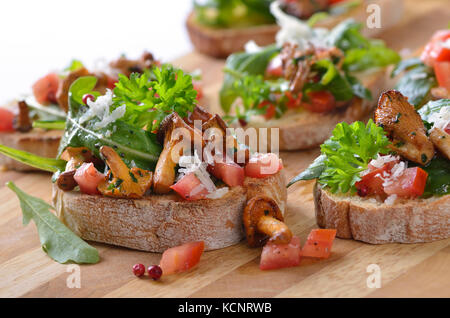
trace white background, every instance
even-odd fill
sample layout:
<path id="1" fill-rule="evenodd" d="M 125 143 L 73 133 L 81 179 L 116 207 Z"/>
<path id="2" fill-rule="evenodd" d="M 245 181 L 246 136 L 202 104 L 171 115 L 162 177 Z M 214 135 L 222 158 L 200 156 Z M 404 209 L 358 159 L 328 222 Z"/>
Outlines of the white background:
<path id="1" fill-rule="evenodd" d="M 92 66 L 98 58 L 114 59 L 124 52 L 130 57 L 139 57 L 144 49 L 148 49 L 157 58 L 163 61 L 169 61 L 193 50 L 185 29 L 185 19 L 192 7 L 192 0 L 90 0 L 69 1 L 65 0 L 0 0 L 0 105 L 22 93 L 30 92 L 34 81 L 51 71 L 65 68 L 73 58 L 79 59 L 88 66 Z"/>

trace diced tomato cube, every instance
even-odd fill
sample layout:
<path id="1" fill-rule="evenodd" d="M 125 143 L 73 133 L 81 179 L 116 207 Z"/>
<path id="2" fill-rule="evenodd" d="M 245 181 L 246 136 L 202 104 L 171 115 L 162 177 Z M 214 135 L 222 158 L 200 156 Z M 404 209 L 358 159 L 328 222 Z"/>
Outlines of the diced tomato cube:
<path id="1" fill-rule="evenodd" d="M 0 108 L 0 132 L 13 132 L 14 130 L 13 124 L 14 118 L 14 113 L 9 110 L 4 108 Z"/>
<path id="2" fill-rule="evenodd" d="M 56 94 L 58 90 L 60 79 L 59 81 L 59 76 L 55 73 L 49 73 L 49 74 L 41 78 L 34 83 L 32 87 L 33 93 L 37 101 L 42 104 L 55 103 L 57 102 L 56 98 Z"/>
<path id="3" fill-rule="evenodd" d="M 307 93 L 308 98 L 310 99 L 310 103 L 302 103 L 302 106 L 309 111 L 317 113 L 323 113 L 328 112 L 332 110 L 336 107 L 336 102 L 334 97 L 332 93 L 328 91 L 316 91 Z"/>
<path id="4" fill-rule="evenodd" d="M 74 178 L 80 188 L 81 192 L 92 195 L 94 194 L 98 194 L 97 185 L 98 187 L 99 183 L 105 179 L 105 175 L 99 172 L 92 163 L 83 163 L 76 171 Z"/>
<path id="5" fill-rule="evenodd" d="M 202 254 L 204 250 L 204 244 L 203 240 L 198 242 L 193 242 L 185 244 L 175 247 L 167 249 L 163 254 L 160 262 L 160 266 L 163 272 L 163 275 L 168 275 L 176 273 L 184 272 L 192 268 L 199 263 Z"/>
<path id="6" fill-rule="evenodd" d="M 202 99 L 203 95 L 203 89 L 201 83 L 197 81 L 194 81 L 193 84 L 193 88 L 197 93 L 196 100 L 198 101 Z"/>
<path id="7" fill-rule="evenodd" d="M 268 101 L 262 101 L 258 106 L 258 108 L 265 108 L 266 106 L 266 112 L 264 115 L 264 117 L 268 120 L 269 120 L 275 116 L 276 112 L 276 108 L 274 104 L 272 102 Z"/>
<path id="8" fill-rule="evenodd" d="M 355 186 L 358 190 L 358 195 L 362 196 L 377 194 L 375 195 L 381 195 L 385 194 L 384 187 L 383 185 L 384 181 L 383 177 L 385 178 L 390 175 L 391 170 L 399 161 L 397 158 L 396 160 L 390 161 L 384 164 L 381 168 L 377 168 L 369 164 L 368 166 L 369 172 L 362 177 L 361 180 L 355 183 Z"/>
<path id="9" fill-rule="evenodd" d="M 300 240 L 297 236 L 293 236 L 290 243 L 286 244 L 279 244 L 267 243 L 263 248 L 261 256 L 260 266 L 259 266 L 261 270 L 266 270 L 297 266 L 300 264 L 302 254 L 301 249 Z"/>
<path id="10" fill-rule="evenodd" d="M 450 58 L 449 61 L 437 62 L 437 60 L 434 64 L 434 69 L 436 77 L 437 80 L 440 87 L 443 87 L 450 91 Z"/>
<path id="11" fill-rule="evenodd" d="M 225 160 L 221 161 L 217 161 L 212 165 L 208 166 L 208 171 L 212 174 L 217 178 L 222 180 L 224 182 L 230 187 L 241 186 L 243 185 L 245 177 L 244 168 L 243 168 L 231 160 Z"/>
<path id="12" fill-rule="evenodd" d="M 450 30 L 437 30 L 434 34 L 430 41 L 426 45 L 421 55 L 421 59 L 427 66 L 434 67 L 435 62 L 450 61 L 450 49 L 443 45 L 445 41 L 450 38 Z"/>
<path id="13" fill-rule="evenodd" d="M 444 129 L 445 132 L 449 134 L 450 134 L 450 122 Z"/>
<path id="14" fill-rule="evenodd" d="M 259 154 L 250 158 L 249 162 L 245 165 L 245 175 L 254 178 L 264 178 L 269 176 L 275 174 L 283 168 L 282 162 L 280 158 L 276 154 L 272 153 L 268 153 L 266 154 Z"/>
<path id="15" fill-rule="evenodd" d="M 185 199 L 191 201 L 196 200 L 203 199 L 209 192 L 206 187 L 197 177 L 194 173 L 190 173 L 185 175 L 176 183 L 170 187 L 172 189 Z"/>
<path id="16" fill-rule="evenodd" d="M 303 93 L 299 93 L 298 96 L 294 96 L 291 91 L 287 91 L 286 90 L 285 95 L 288 99 L 288 100 L 286 104 L 288 109 L 295 109 L 301 106 L 302 94 Z"/>
<path id="17" fill-rule="evenodd" d="M 397 180 L 384 188 L 385 192 L 389 195 L 395 194 L 399 197 L 405 197 L 412 198 L 417 197 L 422 195 L 425 189 L 428 173 L 419 167 L 414 167 L 412 168 L 407 168 L 401 176 L 399 176 Z"/>
<path id="18" fill-rule="evenodd" d="M 323 258 L 327 258 L 331 255 L 331 250 L 336 234 L 336 229 L 313 229 L 309 235 L 307 241 L 304 246 L 302 250 L 302 254 L 306 257 Z"/>

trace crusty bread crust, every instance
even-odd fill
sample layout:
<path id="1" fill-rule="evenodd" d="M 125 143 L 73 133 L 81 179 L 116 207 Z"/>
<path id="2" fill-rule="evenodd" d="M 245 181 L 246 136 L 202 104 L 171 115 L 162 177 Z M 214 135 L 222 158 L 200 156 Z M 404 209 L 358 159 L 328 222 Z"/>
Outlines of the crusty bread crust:
<path id="1" fill-rule="evenodd" d="M 63 132 L 55 130 L 50 131 L 46 131 L 39 129 L 34 129 L 29 132 L 24 133 L 18 132 L 4 133 L 0 133 L 0 144 L 16 149 L 26 151 L 44 157 L 55 158 L 57 155 L 59 145 Z M 38 171 L 39 169 L 35 168 L 19 162 L 9 157 L 0 154 L 0 166 L 4 169 L 22 171 Z"/>
<path id="2" fill-rule="evenodd" d="M 284 172 L 281 171 L 275 175 L 262 179 L 246 178 L 244 187 L 234 187 L 225 195 L 218 199 L 207 199 L 195 201 L 186 201 L 179 198 L 176 194 L 158 195 L 153 194 L 142 199 L 120 199 L 82 194 L 76 191 L 65 192 L 54 186 L 53 191 L 53 202 L 58 216 L 72 231 L 83 239 L 152 252 L 162 252 L 168 248 L 192 241 L 205 241 L 205 250 L 212 250 L 226 247 L 237 243 L 244 238 L 242 216 L 248 197 L 258 194 L 268 194 L 278 203 L 283 213 L 286 205 L 286 192 Z"/>
<path id="3" fill-rule="evenodd" d="M 336 229 L 338 238 L 349 238 L 373 244 L 396 243 L 412 243 L 429 242 L 449 238 L 450 234 L 450 195 L 425 199 L 403 200 L 391 205 L 380 202 L 375 199 L 367 199 L 354 195 L 333 194 L 329 191 L 322 188 L 316 183 L 314 190 L 315 211 L 317 223 L 320 227 Z"/>
<path id="4" fill-rule="evenodd" d="M 255 128 L 258 135 L 262 132 L 257 128 L 268 128 L 267 133 L 267 138 L 262 138 L 262 142 L 267 139 L 266 149 L 274 151 L 276 150 L 271 148 L 271 136 L 279 137 L 279 150 L 283 151 L 300 150 L 316 147 L 329 138 L 337 123 L 344 122 L 351 123 L 358 120 L 362 120 L 370 114 L 376 104 L 379 95 L 385 90 L 392 86 L 392 79 L 390 79 L 386 70 L 380 70 L 375 72 L 360 75 L 361 82 L 371 91 L 373 97 L 372 101 L 361 100 L 360 98 L 355 98 L 351 101 L 350 105 L 325 114 L 309 112 L 304 110 L 288 112 L 279 119 L 255 121 L 250 122 L 246 127 L 251 127 Z M 278 129 L 278 135 L 270 130 L 275 128 Z"/>
<path id="5" fill-rule="evenodd" d="M 224 58 L 235 52 L 243 51 L 246 43 L 251 40 L 255 41 L 258 45 L 263 46 L 271 44 L 275 42 L 275 36 L 279 29 L 278 25 L 274 24 L 232 29 L 216 29 L 201 25 L 195 21 L 194 13 L 191 13 L 186 20 L 186 25 L 190 39 L 196 49 L 201 53 L 215 57 Z M 374 2 L 379 6 L 381 13 L 381 28 L 374 27 L 372 28 L 364 27 L 362 33 L 367 36 L 374 36 L 396 24 L 401 19 L 403 8 L 403 0 L 378 0 Z M 366 20 L 368 16 L 366 5 L 359 5 L 346 13 L 337 16 L 333 16 L 317 22 L 316 27 L 332 28 L 341 22 L 349 18 L 352 18 L 366 26 Z"/>

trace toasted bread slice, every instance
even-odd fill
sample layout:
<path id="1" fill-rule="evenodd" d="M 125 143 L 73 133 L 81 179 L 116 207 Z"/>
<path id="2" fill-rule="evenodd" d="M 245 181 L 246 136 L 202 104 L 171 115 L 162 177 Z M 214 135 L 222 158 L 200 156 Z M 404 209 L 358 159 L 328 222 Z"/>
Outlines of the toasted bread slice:
<path id="1" fill-rule="evenodd" d="M 277 134 L 270 131 L 274 128 L 278 129 L 279 143 L 279 150 L 284 151 L 307 149 L 315 147 L 321 144 L 328 139 L 337 123 L 344 122 L 349 123 L 366 118 L 376 105 L 376 101 L 381 92 L 392 86 L 392 80 L 390 79 L 386 70 L 380 70 L 375 72 L 365 74 L 360 76 L 363 85 L 371 91 L 373 97 L 373 101 L 364 101 L 359 98 L 354 98 L 349 105 L 324 114 L 311 112 L 304 110 L 288 112 L 278 119 L 266 120 L 256 120 L 249 123 L 246 128 L 251 127 L 256 128 L 256 133 L 261 134 L 260 128 L 268 128 L 267 133 L 267 149 L 271 150 L 271 138 L 272 134 L 276 138 Z"/>
<path id="2" fill-rule="evenodd" d="M 63 132 L 56 130 L 46 131 L 39 129 L 34 129 L 29 132 L 24 133 L 18 132 L 0 133 L 0 144 L 13 148 L 29 152 L 44 157 L 55 158 L 57 155 L 58 149 Z M 6 156 L 0 154 L 0 166 L 4 169 L 22 171 L 38 171 L 39 169 L 26 165 Z"/>
<path id="3" fill-rule="evenodd" d="M 372 199 L 367 199 L 354 195 L 334 194 L 327 190 L 322 188 L 316 183 L 314 190 L 315 211 L 317 223 L 320 227 L 336 229 L 338 238 L 349 238 L 373 244 L 394 243 L 415 243 L 436 241 L 450 237 L 450 195 L 440 196 L 435 196 L 425 199 L 410 199 L 398 200 L 395 204 L 391 205 Z"/>
<path id="4" fill-rule="evenodd" d="M 263 25 L 244 28 L 217 29 L 201 25 L 195 19 L 194 12 L 187 17 L 186 25 L 190 39 L 196 49 L 200 52 L 204 54 L 219 58 L 224 58 L 235 52 L 243 51 L 246 43 L 251 40 L 255 41 L 258 45 L 263 46 L 271 44 L 275 42 L 275 36 L 279 29 L 278 25 Z M 317 22 L 316 27 L 332 28 L 341 22 L 351 17 L 364 25 L 363 34 L 366 36 L 374 36 L 386 30 L 397 23 L 401 18 L 403 10 L 403 0 L 378 0 L 373 2 L 378 5 L 381 13 L 380 18 L 380 27 L 368 28 L 366 22 L 368 16 L 366 5 L 360 5 L 350 10 L 344 14 L 333 16 Z"/>
<path id="5" fill-rule="evenodd" d="M 174 194 L 159 195 L 153 194 L 140 199 L 119 199 L 102 196 L 86 195 L 76 191 L 65 192 L 54 186 L 53 191 L 53 202 L 58 216 L 72 231 L 83 239 L 152 252 L 162 252 L 168 248 L 192 241 L 205 241 L 205 250 L 212 250 L 226 247 L 237 243 L 244 238 L 242 215 L 248 198 L 258 194 L 264 194 L 274 199 L 284 213 L 287 195 L 284 173 L 281 171 L 275 175 L 262 179 L 246 178 L 243 187 L 234 187 L 222 197 L 217 199 L 207 199 L 195 201 L 187 201 L 180 199 L 178 195 Z"/>

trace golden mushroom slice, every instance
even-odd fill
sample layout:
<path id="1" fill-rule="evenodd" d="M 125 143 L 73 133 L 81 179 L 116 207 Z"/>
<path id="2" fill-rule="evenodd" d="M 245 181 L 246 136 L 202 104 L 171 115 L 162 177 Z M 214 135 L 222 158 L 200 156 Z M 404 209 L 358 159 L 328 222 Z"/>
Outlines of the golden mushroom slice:
<path id="1" fill-rule="evenodd" d="M 96 160 L 96 159 L 88 147 L 67 147 L 63 152 L 60 157 L 62 159 L 67 161 L 66 171 L 70 171 L 75 170 L 79 167 L 85 162 L 92 162 Z"/>
<path id="2" fill-rule="evenodd" d="M 380 97 L 377 108 L 375 112 L 375 121 L 377 125 L 382 127 L 387 133 L 392 142 L 391 149 L 407 159 L 415 162 L 424 165 L 431 161 L 434 155 L 434 149 L 433 144 L 426 135 L 426 130 L 420 116 L 414 108 L 400 92 L 393 90 L 382 93 Z"/>
<path id="3" fill-rule="evenodd" d="M 163 145 L 163 149 L 159 157 L 155 170 L 153 180 L 153 190 L 155 193 L 162 194 L 169 193 L 171 190 L 170 186 L 174 185 L 175 179 L 175 167 L 178 162 L 177 158 L 183 155 L 184 147 L 177 147 L 178 143 L 183 142 L 183 145 L 187 146 L 187 143 L 192 146 L 195 142 L 195 148 L 202 149 L 203 143 L 202 133 L 186 124 L 182 118 L 177 113 L 173 113 L 166 117 L 161 124 L 157 135 L 158 139 Z M 174 131 L 178 128 L 180 129 L 179 134 Z M 191 140 L 183 140 L 188 137 Z M 178 151 L 178 153 L 173 153 L 174 151 Z"/>
<path id="4" fill-rule="evenodd" d="M 250 247 L 257 247 L 263 245 L 268 240 L 275 244 L 286 244 L 290 242 L 292 238 L 292 233 L 283 221 L 283 216 L 276 202 L 272 199 L 265 196 L 255 196 L 248 201 L 243 213 L 243 222 L 245 227 L 247 240 Z"/>
<path id="5" fill-rule="evenodd" d="M 432 142 L 437 149 L 447 158 L 450 160 L 450 134 L 449 134 L 443 130 L 437 127 L 434 127 L 431 131 L 429 137 Z"/>
<path id="6" fill-rule="evenodd" d="M 132 198 L 142 198 L 148 189 L 150 189 L 152 182 L 152 172 L 135 167 L 129 169 L 114 149 L 108 146 L 101 146 L 100 152 L 104 158 L 110 170 L 105 180 L 99 184 L 98 189 L 103 195 L 115 197 Z"/>

